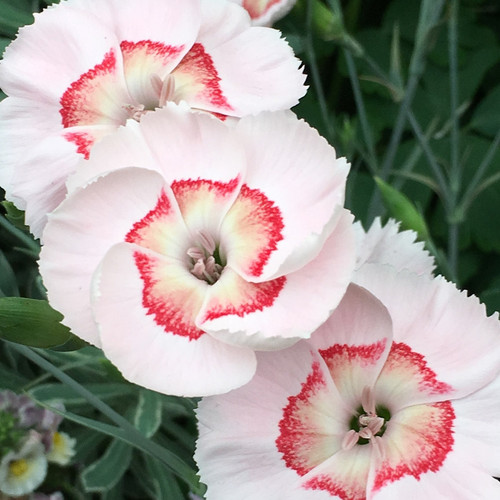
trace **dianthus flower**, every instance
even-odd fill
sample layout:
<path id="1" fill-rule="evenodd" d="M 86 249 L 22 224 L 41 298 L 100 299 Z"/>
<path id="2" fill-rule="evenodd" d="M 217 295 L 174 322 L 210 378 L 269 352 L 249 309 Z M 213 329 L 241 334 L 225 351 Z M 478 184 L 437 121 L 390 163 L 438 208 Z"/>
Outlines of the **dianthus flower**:
<path id="1" fill-rule="evenodd" d="M 296 0 L 230 0 L 244 7 L 250 15 L 253 25 L 266 26 L 271 26 L 276 21 L 285 16 L 292 8 L 296 2 Z"/>
<path id="2" fill-rule="evenodd" d="M 158 391 L 181 395 L 200 395 L 224 392 L 249 381 L 255 370 L 255 349 L 280 349 L 308 336 L 326 319 L 345 293 L 354 265 L 354 233 L 351 216 L 343 207 L 345 183 L 348 169 L 345 159 L 337 159 L 334 151 L 318 133 L 290 112 L 267 113 L 241 119 L 232 128 L 210 115 L 191 111 L 172 104 L 110 135 L 95 145 L 84 167 L 69 180 L 70 196 L 49 216 L 39 265 L 51 304 L 64 314 L 64 321 L 76 335 L 100 347 L 129 380 Z"/>
<path id="3" fill-rule="evenodd" d="M 496 418 L 500 409 L 500 326 L 497 315 L 487 318 L 485 309 L 475 297 L 468 297 L 442 278 L 433 278 L 426 271 L 418 275 L 407 269 L 398 271 L 387 263 L 393 248 L 381 253 L 379 263 L 373 261 L 382 248 L 375 244 L 363 256 L 368 260 L 357 270 L 355 279 L 367 288 L 352 284 L 335 312 L 312 336 L 283 351 L 258 354 L 257 373 L 249 384 L 227 394 L 202 399 L 197 412 L 200 434 L 195 455 L 202 480 L 208 485 L 207 499 L 320 500 L 408 499 L 421 500 L 444 498 L 463 499 L 500 497 L 500 483 L 491 477 L 500 475 L 500 435 L 497 431 Z M 369 240 L 374 241 L 394 240 L 391 228 L 382 231 L 374 229 Z M 414 249 L 405 251 L 406 255 L 419 253 Z"/>
<path id="4" fill-rule="evenodd" d="M 184 101 L 194 108 L 226 116 L 238 117 L 263 111 L 289 109 L 305 94 L 304 76 L 291 49 L 277 30 L 251 26 L 248 16 L 242 8 L 224 0 L 64 0 L 35 15 L 35 23 L 21 29 L 17 38 L 6 50 L 0 66 L 0 87 L 9 97 L 0 103 L 0 139 L 3 147 L 0 162 L 0 184 L 6 191 L 6 197 L 26 212 L 26 220 L 35 236 L 40 236 L 46 220 L 46 214 L 56 207 L 66 194 L 65 182 L 81 157 L 87 157 L 94 143 L 131 119 L 139 120 L 143 114 L 172 102 Z"/>

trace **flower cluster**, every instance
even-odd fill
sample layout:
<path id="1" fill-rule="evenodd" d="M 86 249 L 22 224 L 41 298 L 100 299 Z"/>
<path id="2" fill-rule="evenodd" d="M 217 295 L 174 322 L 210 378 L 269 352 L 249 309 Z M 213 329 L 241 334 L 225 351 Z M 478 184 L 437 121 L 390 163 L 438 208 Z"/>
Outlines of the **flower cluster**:
<path id="1" fill-rule="evenodd" d="M 17 497 L 31 493 L 42 483 L 46 475 L 49 462 L 61 465 L 67 465 L 74 454 L 75 440 L 65 433 L 58 430 L 62 417 L 46 409 L 36 406 L 30 398 L 5 390 L 0 393 L 0 493 L 13 497 Z M 59 493 L 51 495 L 54 500 L 61 497 Z M 33 494 L 33 499 L 40 498 L 42 494 Z M 62 409 L 62 404 L 56 405 Z"/>
<path id="2" fill-rule="evenodd" d="M 483 306 L 434 273 L 434 262 L 411 232 L 400 233 L 394 221 L 383 227 L 378 219 L 366 233 L 343 206 L 349 164 L 312 128 L 289 110 L 306 91 L 299 61 L 276 29 L 253 26 L 245 7 L 256 24 L 269 24 L 294 2 L 232 2 L 225 0 L 64 0 L 36 16 L 6 51 L 0 67 L 0 86 L 9 95 L 0 105 L 0 135 L 7 147 L 0 160 L 0 181 L 8 198 L 24 210 L 32 232 L 44 240 L 39 264 L 50 304 L 64 314 L 64 322 L 77 336 L 99 347 L 128 380 L 157 391 L 180 396 L 205 396 L 198 409 L 200 435 L 195 456 L 210 499 L 294 500 L 422 498 L 441 496 L 491 498 L 499 495 L 500 444 L 494 421 L 500 405 L 493 395 L 500 385 L 500 328 L 497 316 L 488 318 Z M 34 423 L 22 426 L 28 414 L 15 410 L 10 422 L 32 430 L 23 436 L 11 431 L 0 469 L 0 485 L 19 482 L 27 470 L 42 471 L 47 459 L 63 464 L 71 457 L 72 440 L 51 426 L 49 442 Z"/>

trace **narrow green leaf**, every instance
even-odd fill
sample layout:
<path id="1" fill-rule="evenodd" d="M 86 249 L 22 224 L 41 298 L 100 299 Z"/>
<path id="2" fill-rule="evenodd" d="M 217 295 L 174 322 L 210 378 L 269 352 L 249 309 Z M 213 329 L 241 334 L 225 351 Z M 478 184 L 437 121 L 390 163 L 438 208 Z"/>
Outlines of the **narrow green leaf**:
<path id="1" fill-rule="evenodd" d="M 104 492 L 113 488 L 123 476 L 129 466 L 132 455 L 132 447 L 120 440 L 115 439 L 111 442 L 103 456 L 82 471 L 81 478 L 84 489 L 88 492 Z"/>
<path id="2" fill-rule="evenodd" d="M 62 400 L 66 406 L 77 405 L 83 405 L 87 404 L 87 400 L 79 394 L 72 388 L 64 384 L 58 383 L 52 383 L 39 385 L 28 391 L 32 397 L 40 401 Z M 95 396 L 102 400 L 110 399 L 110 398 L 129 395 L 135 392 L 133 386 L 124 384 L 108 383 L 94 383 L 82 385 Z"/>
<path id="3" fill-rule="evenodd" d="M 10 341 L 34 347 L 50 347 L 63 344 L 69 340 L 71 334 L 70 329 L 60 323 L 63 317 L 60 313 L 51 308 L 47 301 L 33 299 L 14 297 L 0 297 L 0 338 Z"/>
<path id="4" fill-rule="evenodd" d="M 384 204 L 392 217 L 400 221 L 402 229 L 410 229 L 417 232 L 420 240 L 425 241 L 429 240 L 429 232 L 425 221 L 412 202 L 403 194 L 376 176 L 375 181 L 381 193 Z"/>
<path id="5" fill-rule="evenodd" d="M 162 396 L 159 394 L 152 391 L 145 390 L 141 390 L 139 394 L 138 403 L 133 418 L 133 422 L 136 428 L 147 437 L 152 437 L 161 425 L 162 411 Z"/>

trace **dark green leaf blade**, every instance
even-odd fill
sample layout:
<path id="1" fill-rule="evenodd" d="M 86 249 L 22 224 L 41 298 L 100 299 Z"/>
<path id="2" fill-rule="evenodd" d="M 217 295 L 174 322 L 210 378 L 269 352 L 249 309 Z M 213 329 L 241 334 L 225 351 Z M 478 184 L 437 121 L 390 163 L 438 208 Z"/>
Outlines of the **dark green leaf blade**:
<path id="1" fill-rule="evenodd" d="M 68 341 L 71 335 L 70 329 L 60 323 L 63 317 L 60 313 L 54 310 L 46 301 L 26 298 L 12 297 L 0 297 L 0 338 L 10 341 L 34 347 L 41 347 L 45 348 L 60 345 Z"/>

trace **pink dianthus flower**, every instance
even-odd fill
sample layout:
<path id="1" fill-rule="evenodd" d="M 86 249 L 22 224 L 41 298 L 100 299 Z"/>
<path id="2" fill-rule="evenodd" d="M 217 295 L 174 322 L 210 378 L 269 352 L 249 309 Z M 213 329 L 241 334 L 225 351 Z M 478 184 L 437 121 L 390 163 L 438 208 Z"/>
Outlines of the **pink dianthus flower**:
<path id="1" fill-rule="evenodd" d="M 368 232 L 371 246 L 358 261 L 367 260 L 355 273 L 355 281 L 366 288 L 352 284 L 334 313 L 310 338 L 282 351 L 258 354 L 258 369 L 250 384 L 226 394 L 204 398 L 197 411 L 200 435 L 195 455 L 202 480 L 208 485 L 207 499 L 317 500 L 338 499 L 345 500 L 442 499 L 499 498 L 500 483 L 492 477 L 500 475 L 500 435 L 497 431 L 496 416 L 500 410 L 500 326 L 497 315 L 487 318 L 485 309 L 475 297 L 469 297 L 441 277 L 434 278 L 426 271 L 428 255 L 411 242 L 411 233 L 403 233 L 398 242 L 391 225 L 383 230 L 379 224 Z M 393 256 L 393 244 L 382 251 L 382 241 L 391 241 L 404 255 L 397 256 L 399 270 L 388 263 Z M 417 257 L 419 274 L 412 272 L 412 264 L 404 258 L 410 255 Z"/>
<path id="2" fill-rule="evenodd" d="M 351 215 L 342 207 L 348 166 L 316 131 L 290 112 L 267 113 L 241 119 L 232 128 L 210 115 L 190 111 L 171 104 L 116 132 L 96 144 L 85 164 L 69 181 L 70 191 L 66 200 L 49 216 L 39 265 L 50 303 L 64 314 L 64 321 L 76 335 L 100 347 L 129 380 L 158 391 L 181 395 L 199 395 L 221 393 L 246 383 L 255 374 L 255 349 L 281 349 L 309 336 L 331 313 L 347 288 L 354 266 L 354 233 Z"/>
<path id="3" fill-rule="evenodd" d="M 245 11 L 233 3 L 222 0 L 64 0 L 35 15 L 35 23 L 21 29 L 16 39 L 6 50 L 0 65 L 0 87 L 9 97 L 0 103 L 0 140 L 3 146 L 0 161 L 0 185 L 6 190 L 6 197 L 26 212 L 26 220 L 35 236 L 40 237 L 48 214 L 66 195 L 65 181 L 82 157 L 87 157 L 94 143 L 131 119 L 139 120 L 144 113 L 162 107 L 168 102 L 184 101 L 194 108 L 214 113 L 223 118 L 227 116 L 239 117 L 259 112 L 289 109 L 305 94 L 304 75 L 290 47 L 276 29 L 252 27 Z"/>

